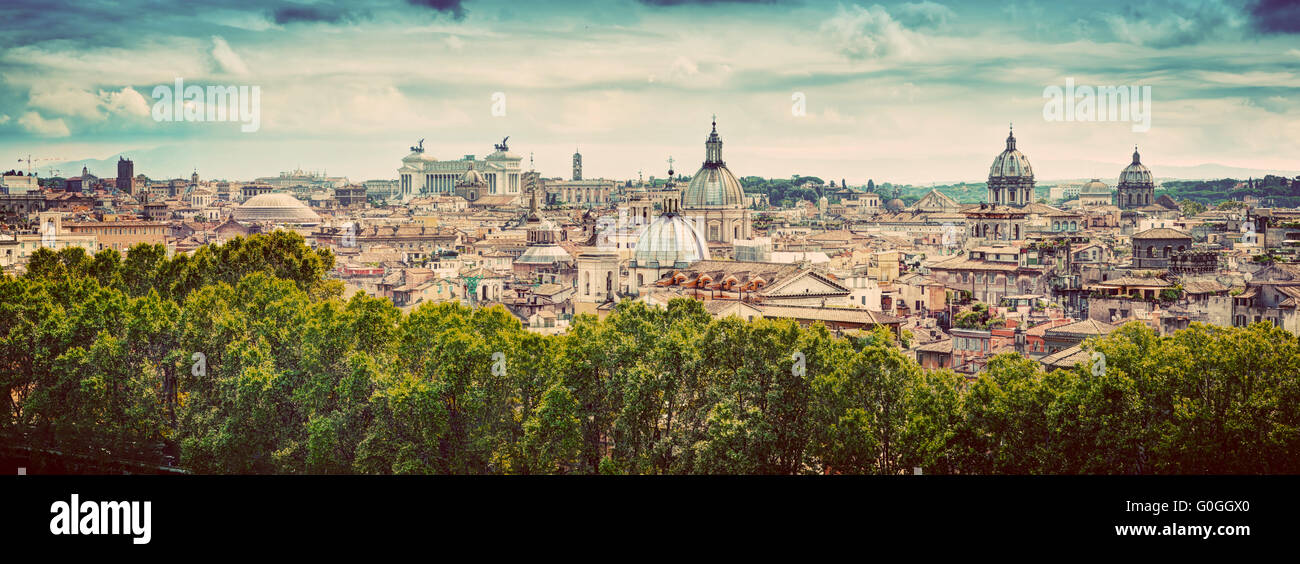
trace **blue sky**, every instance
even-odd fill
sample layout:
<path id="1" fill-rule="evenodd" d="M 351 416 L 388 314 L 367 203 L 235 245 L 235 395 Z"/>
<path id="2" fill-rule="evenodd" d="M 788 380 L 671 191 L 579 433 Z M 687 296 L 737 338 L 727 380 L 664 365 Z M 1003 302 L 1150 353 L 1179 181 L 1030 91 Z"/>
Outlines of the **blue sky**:
<path id="1" fill-rule="evenodd" d="M 983 179 L 1011 121 L 1039 179 L 1097 176 L 1113 181 L 1137 144 L 1156 175 L 1183 176 L 1188 167 L 1210 163 L 1259 170 L 1296 170 L 1300 131 L 1300 6 L 1282 1 L 1024 2 L 767 2 L 670 0 L 526 3 L 489 1 L 279 2 L 56 1 L 6 0 L 0 13 L 0 154 L 55 158 L 104 159 L 122 152 L 137 156 L 137 170 L 156 178 L 186 174 L 196 167 L 204 177 L 251 178 L 299 167 L 362 179 L 394 177 L 400 159 L 418 139 L 439 159 L 485 154 L 504 136 L 545 175 L 567 175 L 571 153 L 580 147 L 588 176 L 663 175 L 670 154 L 686 174 L 698 168 L 711 114 L 717 113 L 727 163 L 739 175 L 815 174 L 826 178 L 920 183 Z M 171 84 L 179 76 L 189 84 L 256 85 L 261 89 L 261 129 L 242 134 L 237 124 L 157 122 L 149 116 L 154 86 Z M 1082 85 L 1152 86 L 1151 130 L 1136 133 L 1129 122 L 1051 122 L 1043 119 L 1044 87 L 1064 85 L 1067 77 Z M 493 93 L 505 93 L 505 116 L 492 115 Z M 806 99 L 806 115 L 791 115 L 795 92 Z"/>

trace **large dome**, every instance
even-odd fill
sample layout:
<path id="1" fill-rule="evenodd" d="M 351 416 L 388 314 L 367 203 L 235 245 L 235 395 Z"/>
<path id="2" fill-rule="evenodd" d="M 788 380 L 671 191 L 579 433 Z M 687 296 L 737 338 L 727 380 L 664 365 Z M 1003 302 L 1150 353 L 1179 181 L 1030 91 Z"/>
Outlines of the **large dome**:
<path id="1" fill-rule="evenodd" d="M 694 208 L 714 206 L 727 207 L 742 207 L 744 202 L 743 189 L 738 180 L 730 170 L 725 167 L 711 168 L 705 165 L 691 180 L 683 197 L 683 207 L 688 208 Z"/>
<path id="2" fill-rule="evenodd" d="M 1122 170 L 1118 183 L 1128 186 L 1132 185 L 1149 186 L 1154 184 L 1151 171 L 1144 165 L 1140 161 L 1140 156 L 1135 146 L 1132 163 Z"/>
<path id="3" fill-rule="evenodd" d="M 321 222 L 319 216 L 301 201 L 288 193 L 269 193 L 254 196 L 233 210 L 233 218 L 240 222 L 260 222 L 306 224 L 313 224 Z"/>
<path id="4" fill-rule="evenodd" d="M 1016 148 L 1014 134 L 1009 134 L 1005 150 L 996 157 L 991 166 L 989 176 L 990 180 L 1001 179 L 1033 178 L 1033 172 L 1027 157 Z"/>
<path id="5" fill-rule="evenodd" d="M 744 194 L 742 186 L 736 177 L 726 166 L 721 157 L 722 142 L 716 130 L 716 120 L 712 132 L 706 140 L 706 159 L 702 167 L 691 180 L 683 195 L 682 204 L 683 209 L 718 208 L 742 208 L 744 204 Z"/>
<path id="6" fill-rule="evenodd" d="M 665 214 L 653 221 L 642 233 L 638 239 L 635 247 L 634 260 L 637 266 L 665 267 L 679 264 L 683 265 L 710 258 L 705 237 L 697 230 L 693 224 L 676 214 Z"/>

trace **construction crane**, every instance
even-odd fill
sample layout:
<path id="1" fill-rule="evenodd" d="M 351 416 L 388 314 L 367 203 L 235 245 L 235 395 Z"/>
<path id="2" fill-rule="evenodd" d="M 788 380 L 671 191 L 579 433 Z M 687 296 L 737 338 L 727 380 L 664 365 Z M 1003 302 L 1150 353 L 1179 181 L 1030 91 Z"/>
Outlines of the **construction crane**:
<path id="1" fill-rule="evenodd" d="M 34 158 L 29 153 L 26 158 L 21 157 L 17 158 L 19 163 L 27 162 L 27 171 L 28 175 L 32 174 L 34 170 L 33 167 L 33 163 L 37 163 L 47 161 L 64 161 L 67 159 L 59 158 L 46 157 Z"/>

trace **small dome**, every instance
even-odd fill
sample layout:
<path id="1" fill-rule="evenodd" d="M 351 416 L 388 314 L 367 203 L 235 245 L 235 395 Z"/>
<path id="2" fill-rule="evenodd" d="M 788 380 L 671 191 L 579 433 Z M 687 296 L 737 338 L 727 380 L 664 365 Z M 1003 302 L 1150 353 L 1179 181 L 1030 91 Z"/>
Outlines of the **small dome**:
<path id="1" fill-rule="evenodd" d="M 646 227 L 638 239 L 635 247 L 634 262 L 639 266 L 670 266 L 680 264 L 687 264 L 711 258 L 705 238 L 693 224 L 676 214 L 662 215 Z"/>
<path id="2" fill-rule="evenodd" d="M 1006 149 L 996 157 L 991 166 L 989 176 L 990 180 L 999 179 L 1009 179 L 1032 178 L 1033 172 L 1027 157 L 1016 148 L 1016 141 L 1012 132 L 1007 139 Z"/>
<path id="3" fill-rule="evenodd" d="M 886 209 L 893 212 L 897 212 L 901 210 L 905 207 L 905 203 L 901 199 L 895 198 L 887 201 L 884 205 Z"/>
<path id="4" fill-rule="evenodd" d="M 1127 186 L 1131 185 L 1152 186 L 1154 185 L 1152 173 L 1147 167 L 1140 162 L 1140 156 L 1135 146 L 1132 163 L 1125 168 L 1121 173 L 1118 184 Z"/>
<path id="5" fill-rule="evenodd" d="M 321 222 L 319 216 L 301 201 L 289 194 L 283 193 L 268 193 L 252 197 L 233 210 L 233 219 L 242 222 L 264 222 L 279 223 L 312 224 Z"/>
<path id="6" fill-rule="evenodd" d="M 487 185 L 487 180 L 482 174 L 473 168 L 473 162 L 471 161 L 468 169 L 456 183 L 456 187 L 483 187 Z"/>
<path id="7" fill-rule="evenodd" d="M 1082 195 L 1111 195 L 1111 188 L 1106 184 L 1098 179 L 1093 179 L 1081 186 L 1080 193 Z"/>

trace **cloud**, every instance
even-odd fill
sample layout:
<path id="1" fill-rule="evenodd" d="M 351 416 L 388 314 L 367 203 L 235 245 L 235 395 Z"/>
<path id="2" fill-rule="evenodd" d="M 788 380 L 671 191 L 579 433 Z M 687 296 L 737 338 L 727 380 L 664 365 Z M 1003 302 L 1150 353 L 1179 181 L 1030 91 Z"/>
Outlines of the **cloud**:
<path id="1" fill-rule="evenodd" d="M 0 125 L 7 123 L 11 120 L 11 117 L 5 114 L 0 114 Z"/>
<path id="2" fill-rule="evenodd" d="M 464 46 L 464 41 L 459 37 L 455 35 L 448 35 L 445 40 L 446 45 L 451 49 L 455 51 L 460 51 Z"/>
<path id="3" fill-rule="evenodd" d="M 428 8 L 442 14 L 449 15 L 454 19 L 458 21 L 465 19 L 466 13 L 461 0 L 406 0 L 410 5 L 420 7 Z"/>
<path id="4" fill-rule="evenodd" d="M 946 27 L 951 19 L 955 19 L 956 15 L 951 9 L 944 5 L 926 0 L 919 2 L 902 4 L 894 9 L 894 16 L 897 21 L 911 29 L 930 28 L 938 29 Z"/>
<path id="5" fill-rule="evenodd" d="M 369 12 L 352 10 L 329 3 L 305 4 L 290 3 L 270 9 L 270 19 L 280 25 L 286 25 L 298 23 L 326 23 L 331 24 L 354 23 L 369 16 Z"/>
<path id="6" fill-rule="evenodd" d="M 94 93 L 77 88 L 62 85 L 38 84 L 33 86 L 29 94 L 28 107 L 35 110 L 42 110 L 49 114 L 80 118 L 88 121 L 99 122 L 113 115 L 124 115 L 130 117 L 148 116 L 150 112 L 148 103 L 142 95 L 131 87 L 124 87 L 118 91 L 101 91 Z"/>
<path id="7" fill-rule="evenodd" d="M 1170 6 L 1149 7 L 1147 11 L 1130 7 L 1126 14 L 1111 14 L 1103 17 L 1115 37 L 1121 41 L 1139 45 L 1161 48 L 1177 47 L 1195 44 L 1239 32 L 1242 25 L 1242 14 L 1236 9 L 1216 1 L 1194 3 L 1180 3 Z"/>
<path id="8" fill-rule="evenodd" d="M 79 117 L 91 120 L 103 120 L 103 115 L 100 107 L 102 102 L 101 98 L 90 92 L 81 89 L 63 85 L 43 84 L 35 84 L 29 92 L 28 108 L 43 110 L 51 113 L 68 116 Z"/>
<path id="9" fill-rule="evenodd" d="M 874 5 L 868 8 L 855 5 L 848 8 L 839 5 L 836 15 L 822 23 L 821 32 L 828 34 L 840 52 L 852 59 L 861 59 L 887 56 L 893 54 L 907 55 L 912 49 L 913 39 L 910 33 L 880 5 Z"/>
<path id="10" fill-rule="evenodd" d="M 677 79 L 684 79 L 692 77 L 699 74 L 699 66 L 695 62 L 683 55 L 677 57 L 672 64 L 669 73 L 670 78 Z"/>
<path id="11" fill-rule="evenodd" d="M 1251 21 L 1257 30 L 1267 33 L 1300 33 L 1300 3 L 1296 3 L 1295 0 L 1259 0 L 1250 8 Z"/>
<path id="12" fill-rule="evenodd" d="M 726 4 L 773 4 L 784 3 L 780 0 L 636 0 L 641 4 L 650 6 L 663 7 L 687 5 L 703 5 Z"/>
<path id="13" fill-rule="evenodd" d="M 150 116 L 150 105 L 139 92 L 130 87 L 125 87 L 121 90 L 116 92 L 101 92 L 101 96 L 104 100 L 104 105 L 110 113 L 123 114 L 130 116 Z"/>
<path id="14" fill-rule="evenodd" d="M 67 126 L 61 118 L 50 120 L 45 119 L 38 113 L 34 111 L 26 113 L 18 119 L 18 123 L 22 126 L 29 132 L 34 134 L 49 137 L 65 137 L 71 134 Z"/>
<path id="15" fill-rule="evenodd" d="M 243 75 L 248 73 L 248 69 L 242 60 L 222 37 L 218 36 L 212 36 L 213 48 L 211 53 L 220 71 L 237 75 Z"/>

